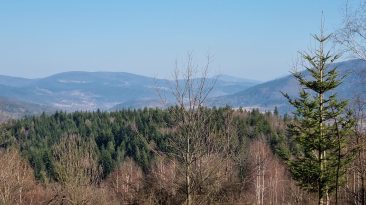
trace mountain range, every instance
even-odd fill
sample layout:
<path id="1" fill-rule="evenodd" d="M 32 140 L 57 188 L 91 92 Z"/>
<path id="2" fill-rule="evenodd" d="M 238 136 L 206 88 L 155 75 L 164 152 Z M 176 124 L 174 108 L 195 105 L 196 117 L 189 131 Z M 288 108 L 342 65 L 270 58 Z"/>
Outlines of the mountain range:
<path id="1" fill-rule="evenodd" d="M 32 79 L 13 77 L 0 75 L 0 120 L 12 117 L 17 117 L 34 114 L 44 111 L 49 112 L 56 110 L 74 111 L 79 110 L 83 111 L 100 109 L 103 110 L 115 110 L 125 108 L 158 107 L 162 106 L 158 93 L 165 97 L 168 102 L 173 102 L 172 89 L 174 86 L 174 81 L 166 79 L 159 79 L 122 72 L 90 72 L 72 71 L 53 75 L 48 77 L 36 79 Z M 271 110 L 276 106 L 283 113 L 291 110 L 285 98 L 282 96 L 281 91 L 287 93 L 291 96 L 295 97 L 299 90 L 299 86 L 295 79 L 290 75 L 277 79 L 262 83 L 258 81 L 224 75 L 219 75 L 208 79 L 208 83 L 215 82 L 214 88 L 207 101 L 209 106 L 223 106 L 228 105 L 234 107 L 259 108 L 265 110 Z M 330 65 L 332 67 L 337 65 L 340 75 L 348 75 L 336 91 L 340 97 L 348 99 L 357 94 L 364 93 L 366 87 L 362 81 L 366 79 L 366 61 L 360 60 L 350 60 Z"/>
<path id="2" fill-rule="evenodd" d="M 233 94 L 230 94 L 225 96 L 221 96 L 210 99 L 210 105 L 221 106 L 228 105 L 234 107 L 246 107 L 257 108 L 265 110 L 272 110 L 276 107 L 283 113 L 289 112 L 292 110 L 287 101 L 281 92 L 286 93 L 293 98 L 297 97 L 300 90 L 300 86 L 293 76 L 289 74 L 288 76 L 276 79 L 256 85 Z M 350 100 L 356 96 L 365 95 L 366 91 L 366 61 L 357 59 L 340 62 L 330 65 L 329 69 L 336 67 L 340 78 L 343 76 L 345 77 L 339 87 L 335 91 L 339 98 Z M 309 73 L 306 71 L 302 71 L 304 76 L 308 78 Z"/>
<path id="3" fill-rule="evenodd" d="M 8 111 L 13 110 L 16 116 L 34 113 L 28 110 L 42 111 L 57 110 L 74 111 L 78 110 L 81 111 L 101 109 L 102 110 L 112 110 L 124 108 L 157 107 L 161 106 L 159 93 L 171 102 L 172 98 L 171 92 L 174 82 L 166 79 L 157 79 L 149 77 L 122 72 L 85 72 L 75 71 L 56 74 L 48 77 L 36 79 L 30 79 L 6 76 L 0 76 L 0 99 L 4 99 L 0 103 L 0 110 Z M 231 94 L 250 87 L 259 83 L 258 81 L 242 79 L 224 75 L 220 75 L 208 79 L 208 83 L 215 82 L 215 90 L 211 93 L 210 97 L 214 97 Z M 20 104 L 24 106 L 20 110 Z"/>

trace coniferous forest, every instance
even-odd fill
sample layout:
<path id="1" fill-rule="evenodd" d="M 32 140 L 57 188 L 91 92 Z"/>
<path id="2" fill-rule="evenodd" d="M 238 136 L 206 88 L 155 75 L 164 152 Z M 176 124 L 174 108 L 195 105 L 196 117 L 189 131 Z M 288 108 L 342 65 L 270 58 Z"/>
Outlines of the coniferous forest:
<path id="1" fill-rule="evenodd" d="M 365 204 L 365 153 L 364 104 L 360 97 L 353 101 L 339 99 L 334 91 L 346 76 L 339 76 L 337 67 L 329 67 L 338 57 L 324 48 L 331 35 L 320 34 L 313 36 L 319 47 L 313 53 L 302 53 L 308 77 L 301 72 L 293 72 L 293 76 L 300 84 L 299 97 L 293 97 L 283 93 L 295 110 L 290 114 L 281 114 L 277 108 L 272 111 L 263 112 L 258 109 L 246 110 L 242 108 L 220 107 L 209 107 L 204 104 L 215 84 L 206 80 L 208 66 L 203 67 L 202 76 L 196 77 L 190 55 L 183 73 L 176 72 L 174 94 L 176 105 L 164 108 L 125 109 L 118 111 L 64 112 L 44 113 L 6 122 L 1 125 L 0 160 L 2 167 L 0 171 L 0 204 L 223 204 Z"/>
<path id="2" fill-rule="evenodd" d="M 3 147 L 13 147 L 6 151 L 5 155 L 17 155 L 23 159 L 15 163 L 26 170 L 14 168 L 21 175 L 32 180 L 23 180 L 16 184 L 12 183 L 8 186 L 22 187 L 24 203 L 30 203 L 27 194 L 37 189 L 43 197 L 32 203 L 38 203 L 53 199 L 57 204 L 66 199 L 76 203 L 102 203 L 100 196 L 107 193 L 104 203 L 110 204 L 112 199 L 117 203 L 149 203 L 168 204 L 183 203 L 185 199 L 182 189 L 184 188 L 183 169 L 177 156 L 182 153 L 170 143 L 176 133 L 171 113 L 178 108 L 174 107 L 167 110 L 155 109 L 127 110 L 116 112 L 77 112 L 73 113 L 57 112 L 51 115 L 43 114 L 37 117 L 31 117 L 8 123 L 4 128 Z M 192 180 L 193 196 L 202 198 L 202 203 L 232 203 L 244 197 L 256 196 L 247 191 L 263 190 L 250 182 L 263 179 L 256 179 L 257 171 L 270 172 L 264 166 L 276 166 L 280 175 L 286 175 L 281 160 L 286 158 L 290 152 L 289 146 L 290 140 L 285 134 L 284 126 L 289 119 L 283 119 L 276 114 L 254 111 L 234 110 L 228 107 L 222 108 L 204 109 L 205 114 L 212 116 L 207 125 L 210 129 L 205 143 L 200 147 L 195 147 L 200 154 L 200 159 L 195 159 L 192 165 L 194 180 Z M 18 190 L 12 193 L 8 200 L 20 200 Z M 90 188 L 92 192 L 73 196 L 77 191 L 84 192 L 85 188 Z M 278 200 L 288 200 L 289 194 L 286 190 Z M 258 155 L 258 159 L 248 157 Z"/>
<path id="3" fill-rule="evenodd" d="M 301 63 L 291 71 L 292 80 L 296 81 L 297 96 L 279 90 L 280 97 L 292 108 L 283 112 L 276 106 L 267 110 L 254 107 L 215 106 L 211 97 L 217 80 L 209 78 L 210 56 L 205 65 L 198 65 L 194 62 L 192 53 L 188 53 L 185 63 L 181 66 L 176 65 L 172 80 L 159 82 L 172 83 L 171 88 L 154 85 L 162 105 L 153 107 L 81 111 L 48 110 L 48 106 L 29 103 L 27 107 L 47 110 L 43 113 L 26 111 L 29 115 L 10 119 L 0 124 L 0 205 L 17 204 L 107 205 L 128 204 L 164 205 L 179 204 L 193 205 L 204 204 L 255 204 L 259 205 L 296 204 L 322 205 L 339 204 L 366 205 L 366 93 L 346 91 L 354 95 L 347 99 L 339 95 L 340 86 L 350 75 L 339 72 L 343 64 L 336 64 L 341 58 L 333 44 L 341 47 L 345 53 L 350 53 L 362 62 L 366 60 L 366 1 L 343 20 L 343 27 L 329 35 L 324 32 L 324 22 L 322 18 L 320 33 L 312 36 L 316 47 L 300 53 Z M 357 85 L 366 88 L 366 72 L 362 71 L 358 76 L 363 81 Z M 64 81 L 59 83 L 86 84 L 86 81 Z M 44 88 L 36 91 L 46 93 Z M 348 88 L 358 91 L 365 89 Z M 23 107 L 16 108 L 24 111 Z"/>

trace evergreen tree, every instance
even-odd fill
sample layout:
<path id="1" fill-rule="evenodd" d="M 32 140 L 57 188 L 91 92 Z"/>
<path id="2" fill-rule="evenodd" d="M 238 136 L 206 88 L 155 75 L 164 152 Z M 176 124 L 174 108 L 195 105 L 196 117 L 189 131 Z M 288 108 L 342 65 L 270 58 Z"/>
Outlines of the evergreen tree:
<path id="1" fill-rule="evenodd" d="M 279 115 L 278 107 L 276 106 L 275 105 L 274 111 L 275 112 L 273 112 L 276 117 L 280 116 Z"/>
<path id="2" fill-rule="evenodd" d="M 339 57 L 324 51 L 325 42 L 330 38 L 330 35 L 326 36 L 321 31 L 321 35 L 315 35 L 314 39 L 320 44 L 313 54 L 301 53 L 306 63 L 306 73 L 294 72 L 293 75 L 301 86 L 301 90 L 297 99 L 291 99 L 287 94 L 283 94 L 295 108 L 294 116 L 296 120 L 288 125 L 288 132 L 294 139 L 297 144 L 300 148 L 300 152 L 294 153 L 289 160 L 290 169 L 294 177 L 304 189 L 313 192 L 317 192 L 319 204 L 330 204 L 329 195 L 333 192 L 337 192 L 338 187 L 345 172 L 345 168 L 350 159 L 350 154 L 345 153 L 346 136 L 350 133 L 353 122 L 351 114 L 346 112 L 347 101 L 338 100 L 334 90 L 341 84 L 343 77 L 338 77 L 337 68 L 328 66 Z M 337 193 L 336 195 L 336 204 L 337 202 Z"/>

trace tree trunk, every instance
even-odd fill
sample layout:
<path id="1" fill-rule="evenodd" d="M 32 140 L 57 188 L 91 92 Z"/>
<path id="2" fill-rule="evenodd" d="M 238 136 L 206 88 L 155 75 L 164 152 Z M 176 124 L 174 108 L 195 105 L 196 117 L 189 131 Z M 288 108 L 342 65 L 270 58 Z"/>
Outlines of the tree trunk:
<path id="1" fill-rule="evenodd" d="M 187 138 L 187 142 L 186 159 L 186 184 L 187 200 L 187 205 L 191 205 L 191 184 L 190 173 L 191 169 L 190 158 L 190 140 L 188 136 Z"/>

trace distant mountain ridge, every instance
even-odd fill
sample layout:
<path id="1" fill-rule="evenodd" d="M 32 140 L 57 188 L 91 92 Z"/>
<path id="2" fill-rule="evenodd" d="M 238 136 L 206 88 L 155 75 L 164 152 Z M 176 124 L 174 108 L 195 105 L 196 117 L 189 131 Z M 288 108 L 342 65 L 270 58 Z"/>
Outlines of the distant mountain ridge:
<path id="1" fill-rule="evenodd" d="M 282 113 L 289 112 L 292 110 L 286 99 L 282 96 L 281 91 L 287 93 L 291 96 L 294 97 L 298 96 L 299 88 L 300 88 L 298 82 L 291 75 L 265 82 L 236 93 L 225 96 L 221 96 L 210 99 L 210 106 L 223 106 L 228 105 L 234 107 L 256 107 L 265 110 L 273 110 L 276 105 Z M 364 95 L 366 92 L 366 86 L 365 82 L 366 76 L 366 61 L 358 59 L 340 62 L 329 66 L 332 67 L 337 66 L 340 76 L 347 75 L 342 84 L 338 87 L 336 91 L 341 98 L 346 99 L 350 99 L 356 95 Z M 307 72 L 303 71 L 306 76 Z"/>
<path id="2" fill-rule="evenodd" d="M 218 74 L 220 75 L 216 75 L 212 78 L 220 79 L 218 80 L 229 82 L 243 82 L 248 83 L 257 84 L 261 83 L 261 81 L 250 79 L 243 78 L 231 76 L 232 75 Z"/>
<path id="3" fill-rule="evenodd" d="M 89 111 L 98 109 L 111 111 L 126 108 L 159 107 L 163 105 L 158 95 L 158 91 L 165 97 L 169 104 L 173 104 L 172 88 L 174 88 L 174 82 L 166 79 L 160 79 L 122 72 L 91 72 L 73 71 L 53 75 L 45 78 L 31 79 L 22 78 L 0 75 L 0 114 L 2 113 L 5 119 L 9 116 L 18 116 L 33 114 L 45 111 L 63 110 L 68 111 Z M 210 77 L 207 82 L 211 83 L 215 82 L 214 88 L 207 102 L 207 106 L 224 106 L 228 105 L 235 108 L 241 107 L 252 108 L 259 108 L 263 110 L 273 110 L 275 106 L 278 107 L 281 113 L 290 112 L 291 108 L 280 92 L 282 91 L 287 93 L 291 96 L 296 97 L 299 90 L 299 86 L 295 79 L 290 75 L 262 83 L 258 81 L 245 79 L 224 75 Z M 340 75 L 349 75 L 336 91 L 338 92 L 341 98 L 348 99 L 358 94 L 366 94 L 366 61 L 360 60 L 350 60 L 330 65 L 338 67 Z"/>
<path id="4" fill-rule="evenodd" d="M 0 98 L 0 123 L 6 121 L 10 119 L 18 118 L 26 116 L 36 115 L 43 112 L 50 112 L 54 111 L 52 108 L 35 104 L 19 101 L 15 101 L 10 99 Z"/>
<path id="5" fill-rule="evenodd" d="M 54 109 L 70 111 L 81 110 L 95 110 L 97 109 L 106 110 L 126 108 L 136 108 L 148 106 L 158 106 L 159 101 L 158 90 L 167 97 L 167 101 L 172 99 L 171 90 L 174 82 L 166 79 L 159 79 L 123 72 L 93 72 L 74 71 L 70 72 L 59 73 L 45 78 L 33 79 L 20 78 L 0 75 L 0 96 L 4 99 L 9 99 L 14 102 L 22 102 L 46 107 L 50 107 Z M 207 80 L 216 82 L 214 91 L 211 93 L 211 97 L 232 94 L 257 84 L 256 81 L 240 79 L 231 80 L 227 75 L 225 80 L 210 78 Z"/>

